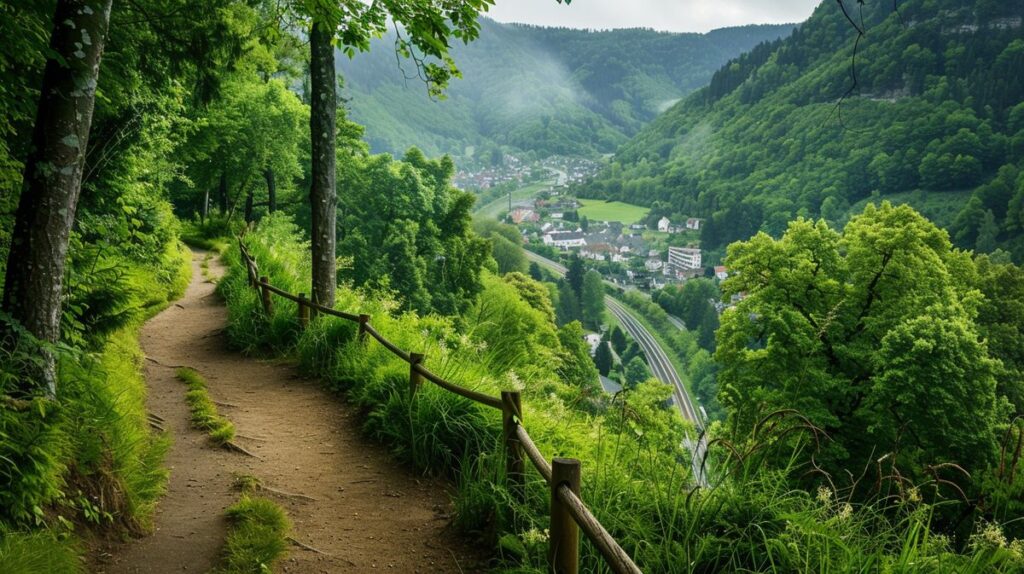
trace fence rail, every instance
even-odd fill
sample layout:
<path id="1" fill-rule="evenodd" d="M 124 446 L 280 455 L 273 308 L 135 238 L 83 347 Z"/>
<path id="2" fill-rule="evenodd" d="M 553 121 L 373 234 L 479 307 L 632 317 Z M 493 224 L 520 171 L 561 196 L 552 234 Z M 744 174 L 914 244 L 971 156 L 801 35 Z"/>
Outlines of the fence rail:
<path id="1" fill-rule="evenodd" d="M 259 275 L 259 267 L 240 237 L 239 250 L 246 269 L 249 284 L 256 290 L 265 314 L 269 317 L 274 314 L 272 295 L 277 295 L 298 305 L 297 315 L 303 328 L 307 326 L 313 313 L 341 318 L 359 324 L 358 339 L 365 342 L 369 335 L 392 353 L 410 365 L 409 392 L 412 399 L 424 379 L 448 391 L 480 404 L 502 411 L 504 441 L 506 453 L 506 475 L 512 495 L 522 496 L 523 473 L 523 452 L 550 488 L 551 512 L 549 534 L 549 563 L 551 571 L 557 574 L 577 574 L 579 567 L 579 530 L 583 532 L 599 551 L 611 570 L 617 574 L 641 574 L 640 569 L 591 512 L 579 496 L 580 482 L 580 463 L 577 459 L 555 458 L 549 464 L 523 425 L 520 392 L 503 390 L 500 399 L 450 382 L 430 371 L 422 364 L 425 358 L 422 354 L 403 351 L 372 327 L 369 315 L 354 315 L 323 306 L 301 294 L 293 294 L 271 285 L 269 277 Z"/>

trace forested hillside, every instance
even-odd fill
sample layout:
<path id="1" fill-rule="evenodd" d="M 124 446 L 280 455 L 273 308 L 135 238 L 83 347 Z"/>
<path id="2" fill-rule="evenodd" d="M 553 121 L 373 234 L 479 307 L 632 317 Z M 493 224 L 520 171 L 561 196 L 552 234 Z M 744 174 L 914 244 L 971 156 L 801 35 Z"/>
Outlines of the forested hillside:
<path id="1" fill-rule="evenodd" d="M 402 70 L 389 49 L 394 43 L 394 33 L 374 42 L 375 49 L 350 58 L 337 58 L 353 120 L 366 126 L 366 137 L 374 152 L 402 153 L 414 144 L 429 154 L 449 153 L 462 164 L 474 156 L 488 159 L 495 146 L 535 152 L 539 155 L 610 153 L 663 110 L 688 93 L 704 85 L 718 66 L 761 42 L 788 35 L 793 25 L 760 25 L 721 29 L 705 34 L 661 33 L 644 29 L 592 31 L 503 24 L 484 19 L 480 40 L 468 45 L 454 44 L 452 53 L 464 76 L 453 81 L 444 100 L 432 99 L 407 62 Z"/>
<path id="2" fill-rule="evenodd" d="M 655 206 L 654 217 L 662 213 L 708 218 L 702 236 L 705 249 L 718 250 L 761 229 L 777 236 L 796 215 L 819 216 L 840 224 L 869 200 L 878 198 L 910 203 L 951 231 L 958 246 L 989 251 L 1001 247 L 1024 259 L 1024 179 L 1020 175 L 1024 153 L 1024 31 L 1021 24 L 1023 2 L 911 0 L 894 5 L 886 2 L 844 3 L 852 22 L 835 2 L 824 2 L 790 38 L 762 45 L 727 64 L 712 77 L 710 84 L 671 109 L 620 150 L 611 166 L 581 191 L 591 196 L 616 198 Z M 858 29 L 865 32 L 858 45 Z"/>
<path id="3" fill-rule="evenodd" d="M 166 571 L 489 571 L 514 573 L 581 572 L 882 572 L 979 574 L 1024 572 L 1024 273 L 998 245 L 1020 256 L 1024 201 L 1020 2 L 925 0 L 852 2 L 827 2 L 791 37 L 761 45 L 710 77 L 708 71 L 742 48 L 786 32 L 788 27 L 750 27 L 689 36 L 631 30 L 602 33 L 506 26 L 482 20 L 491 0 L 349 0 L 284 3 L 268 0 L 0 0 L 0 472 L 0 573 Z M 637 206 L 578 202 L 562 189 L 536 191 L 545 215 L 513 225 L 474 215 L 475 196 L 453 186 L 457 158 L 499 158 L 502 151 L 593 154 L 609 150 L 698 83 L 702 73 L 712 84 L 677 104 L 619 152 L 611 167 L 583 191 L 652 204 L 653 214 L 704 216 L 704 246 L 726 252 L 725 267 L 702 279 L 707 257 L 650 298 L 600 274 L 623 253 L 638 252 L 630 271 L 662 269 L 661 250 L 697 239 L 694 229 L 655 232 L 597 221 L 645 216 Z M 627 242 L 607 262 L 584 254 L 577 227 Z M 341 67 L 350 85 L 346 100 L 336 75 L 337 53 L 371 51 L 366 69 Z M 982 255 L 956 248 L 948 233 L 913 208 L 875 199 L 909 199 Z M 561 247 L 535 236 L 555 219 L 566 228 Z M 460 561 L 455 536 L 480 556 L 479 564 Z M 863 30 L 854 79 L 849 68 L 857 30 Z M 395 57 L 415 79 L 401 87 Z M 522 251 L 532 232 L 537 254 Z M 447 105 L 424 99 L 448 92 Z"/>

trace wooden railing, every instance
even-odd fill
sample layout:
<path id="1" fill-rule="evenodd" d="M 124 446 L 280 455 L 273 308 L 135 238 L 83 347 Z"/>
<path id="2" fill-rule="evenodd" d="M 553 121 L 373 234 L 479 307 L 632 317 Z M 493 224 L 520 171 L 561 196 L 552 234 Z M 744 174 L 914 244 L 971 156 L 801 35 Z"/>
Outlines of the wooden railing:
<path id="1" fill-rule="evenodd" d="M 308 326 L 312 312 L 336 317 L 358 324 L 358 341 L 365 342 L 369 336 L 410 365 L 409 384 L 410 399 L 414 399 L 423 379 L 459 396 L 502 412 L 504 442 L 506 454 L 506 478 L 510 492 L 521 500 L 523 495 L 524 453 L 550 488 L 549 562 L 551 571 L 557 574 L 576 574 L 579 569 L 579 533 L 581 529 L 598 550 L 612 571 L 618 574 L 639 574 L 641 570 L 590 511 L 579 496 L 581 472 L 580 460 L 568 458 L 554 458 L 550 465 L 522 425 L 521 397 L 519 391 L 503 391 L 498 398 L 456 385 L 429 371 L 423 364 L 424 355 L 401 350 L 372 327 L 369 315 L 354 315 L 317 304 L 302 294 L 295 295 L 273 286 L 268 277 L 259 275 L 259 267 L 240 238 L 239 247 L 243 264 L 246 268 L 249 283 L 258 293 L 264 313 L 269 317 L 274 313 L 272 295 L 277 295 L 298 304 L 297 316 L 302 327 Z"/>

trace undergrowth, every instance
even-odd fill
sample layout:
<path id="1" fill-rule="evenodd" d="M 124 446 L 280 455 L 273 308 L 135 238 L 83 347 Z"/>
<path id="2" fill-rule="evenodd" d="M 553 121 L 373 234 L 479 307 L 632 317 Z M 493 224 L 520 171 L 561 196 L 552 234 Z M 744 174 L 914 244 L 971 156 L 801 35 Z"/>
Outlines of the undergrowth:
<path id="1" fill-rule="evenodd" d="M 210 397 L 205 380 L 197 371 L 187 368 L 179 368 L 176 373 L 177 377 L 189 387 L 185 397 L 191 413 L 191 421 L 193 428 L 207 432 L 212 442 L 220 447 L 228 444 L 235 436 L 235 427 L 229 420 L 219 414 L 216 405 Z"/>
<path id="2" fill-rule="evenodd" d="M 582 499 L 645 572 L 1020 572 L 1024 567 L 1024 549 L 1019 541 L 1007 541 L 998 525 L 980 524 L 971 540 L 954 540 L 932 533 L 933 507 L 906 491 L 865 504 L 850 500 L 842 489 L 826 487 L 812 493 L 793 486 L 809 469 L 796 466 L 771 472 L 758 462 L 784 443 L 766 434 L 740 446 L 712 439 L 709 452 L 711 488 L 693 488 L 687 454 L 677 445 L 686 425 L 667 404 L 670 389 L 651 381 L 611 398 L 594 398 L 588 390 L 565 384 L 557 375 L 558 358 L 550 349 L 554 327 L 539 321 L 532 307 L 504 279 L 485 274 L 485 289 L 475 307 L 459 319 L 396 312 L 400 305 L 379 291 L 373 293 L 340 286 L 336 306 L 350 313 L 370 313 L 374 327 L 402 350 L 425 353 L 427 367 L 450 381 L 496 396 L 502 388 L 523 392 L 523 423 L 545 456 L 571 456 L 583 461 Z M 218 287 L 229 305 L 229 337 L 235 346 L 252 353 L 289 356 L 363 410 L 365 432 L 390 446 L 396 455 L 426 472 L 447 476 L 457 482 L 455 525 L 494 545 L 498 571 L 547 571 L 548 490 L 539 475 L 528 469 L 523 501 L 516 500 L 504 486 L 500 413 L 425 383 L 412 401 L 408 392 L 408 366 L 374 341 L 359 342 L 354 323 L 322 316 L 300 330 L 294 307 L 278 298 L 273 317 L 265 317 L 234 248 L 225 255 L 230 270 Z M 302 234 L 287 218 L 272 215 L 246 237 L 248 247 L 274 285 L 293 293 L 309 293 L 308 245 L 297 239 Z M 581 571 L 608 572 L 596 550 L 585 540 L 581 549 Z M 801 432 L 798 423 L 785 432 Z"/>
<path id="3" fill-rule="evenodd" d="M 139 534 L 151 528 L 155 503 L 165 488 L 167 473 L 161 466 L 170 438 L 151 429 L 145 407 L 146 388 L 142 373 L 144 357 L 138 343 L 138 331 L 144 321 L 161 310 L 185 291 L 191 276 L 190 252 L 174 240 L 162 246 L 147 265 L 131 263 L 125 255 L 84 247 L 74 254 L 70 284 L 74 294 L 65 314 L 65 342 L 58 346 L 59 372 L 57 401 L 36 398 L 26 402 L 0 404 L 0 572 L 78 572 L 81 568 L 79 536 Z M 24 336 L 17 347 L 0 358 L 0 397 L 5 395 L 23 363 L 38 356 L 39 344 Z M 109 276 L 118 278 L 116 289 L 95 278 Z"/>
<path id="4" fill-rule="evenodd" d="M 232 222 L 221 216 L 211 215 L 204 222 L 197 219 L 182 222 L 181 239 L 188 245 L 201 249 L 222 253 L 228 249 L 231 243 L 231 238 L 236 236 L 241 229 L 239 222 Z"/>

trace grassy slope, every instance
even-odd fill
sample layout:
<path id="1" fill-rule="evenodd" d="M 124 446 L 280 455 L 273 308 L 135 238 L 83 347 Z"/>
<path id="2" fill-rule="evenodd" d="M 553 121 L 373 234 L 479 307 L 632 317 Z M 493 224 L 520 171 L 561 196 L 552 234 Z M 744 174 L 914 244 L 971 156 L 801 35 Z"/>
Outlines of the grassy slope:
<path id="1" fill-rule="evenodd" d="M 130 280 L 145 288 L 137 294 L 141 311 L 133 322 L 113 332 L 89 365 L 64 365 L 62 379 L 70 379 L 62 417 L 56 425 L 55 439 L 43 445 L 39 453 L 51 458 L 55 465 L 37 479 L 53 482 L 51 486 L 64 492 L 64 497 L 48 501 L 52 508 L 44 528 L 12 530 L 0 526 L 0 573 L 47 572 L 59 574 L 81 571 L 82 564 L 79 555 L 83 550 L 74 533 L 64 531 L 73 524 L 109 527 L 113 525 L 132 531 L 144 531 L 151 527 L 154 508 L 165 487 L 167 472 L 161 465 L 170 440 L 151 431 L 147 418 L 145 400 L 147 392 L 143 372 L 144 355 L 139 344 L 138 333 L 145 320 L 160 312 L 183 293 L 191 278 L 190 252 L 180 244 L 167 245 L 159 270 L 132 269 Z M 92 489 L 98 489 L 106 496 L 95 503 Z M 159 273 L 171 279 L 161 283 L 156 278 Z M 76 468 L 75 477 L 68 476 L 65 469 Z M 89 531 L 77 531 L 81 536 L 90 537 Z"/>

